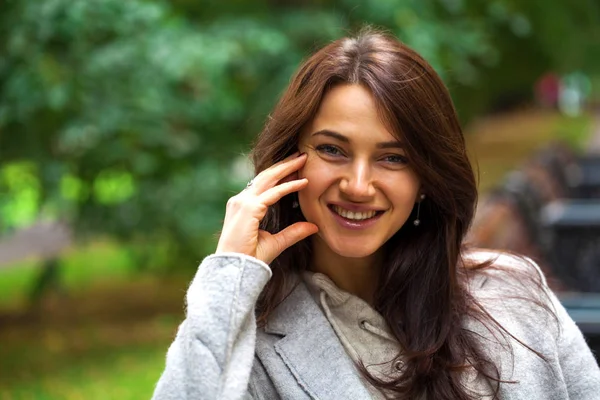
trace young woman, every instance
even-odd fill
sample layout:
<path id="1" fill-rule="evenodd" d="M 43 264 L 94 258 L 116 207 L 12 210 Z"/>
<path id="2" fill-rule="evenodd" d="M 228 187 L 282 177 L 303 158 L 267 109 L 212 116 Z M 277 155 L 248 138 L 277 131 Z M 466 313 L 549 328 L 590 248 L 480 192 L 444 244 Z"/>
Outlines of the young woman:
<path id="1" fill-rule="evenodd" d="M 549 288 L 537 266 L 528 259 L 465 249 L 462 242 L 473 216 L 477 198 L 476 183 L 453 104 L 443 83 L 428 63 L 392 36 L 366 30 L 354 38 L 343 38 L 314 53 L 300 68 L 268 120 L 252 152 L 257 174 L 244 191 L 230 199 L 216 253 L 204 259 L 187 293 L 187 314 L 167 355 L 166 368 L 155 390 L 154 399 L 449 399 L 591 399 L 600 397 L 600 371 L 583 337 Z"/>

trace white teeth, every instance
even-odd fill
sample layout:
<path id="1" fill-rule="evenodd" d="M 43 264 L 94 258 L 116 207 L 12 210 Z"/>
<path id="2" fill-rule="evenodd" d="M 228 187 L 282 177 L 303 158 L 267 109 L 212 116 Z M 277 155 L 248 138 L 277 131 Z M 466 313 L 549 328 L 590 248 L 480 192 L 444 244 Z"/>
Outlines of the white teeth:
<path id="1" fill-rule="evenodd" d="M 334 211 L 345 218 L 355 220 L 363 220 L 371 218 L 375 216 L 377 212 L 376 211 L 358 212 L 354 212 L 347 210 L 344 209 L 338 206 L 334 206 Z"/>

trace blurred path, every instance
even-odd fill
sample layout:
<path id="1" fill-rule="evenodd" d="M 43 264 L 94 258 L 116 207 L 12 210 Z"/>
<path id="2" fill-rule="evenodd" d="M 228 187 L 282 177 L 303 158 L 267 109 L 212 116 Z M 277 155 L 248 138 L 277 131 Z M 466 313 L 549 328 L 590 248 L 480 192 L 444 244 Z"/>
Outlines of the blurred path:
<path id="1" fill-rule="evenodd" d="M 62 222 L 54 221 L 39 221 L 28 227 L 20 230 L 6 237 L 0 238 L 0 268 L 13 265 L 15 263 L 30 257 L 37 257 L 43 260 L 51 259 L 58 256 L 65 249 L 71 245 L 72 239 L 71 229 L 68 225 Z"/>

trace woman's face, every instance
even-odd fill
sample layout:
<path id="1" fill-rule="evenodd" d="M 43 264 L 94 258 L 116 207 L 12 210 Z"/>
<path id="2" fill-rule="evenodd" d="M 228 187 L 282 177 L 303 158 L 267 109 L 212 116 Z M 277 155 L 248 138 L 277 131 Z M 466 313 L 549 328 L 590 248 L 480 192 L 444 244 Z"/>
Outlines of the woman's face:
<path id="1" fill-rule="evenodd" d="M 401 228 L 408 218 L 420 194 L 420 182 L 407 160 L 402 144 L 384 125 L 380 119 L 371 93 L 361 85 L 345 84 L 332 87 L 325 96 L 315 117 L 303 130 L 300 137 L 299 150 L 308 154 L 308 159 L 298 175 L 308 179 L 308 186 L 298 193 L 300 207 L 306 219 L 319 227 L 318 240 L 322 241 L 334 252 L 344 257 L 360 258 L 372 255 Z"/>

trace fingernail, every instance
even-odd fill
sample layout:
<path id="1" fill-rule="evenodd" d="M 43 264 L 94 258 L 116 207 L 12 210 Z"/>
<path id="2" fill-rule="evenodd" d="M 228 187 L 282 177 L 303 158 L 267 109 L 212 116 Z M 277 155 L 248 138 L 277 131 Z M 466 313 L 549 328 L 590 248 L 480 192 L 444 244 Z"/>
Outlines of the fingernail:
<path id="1" fill-rule="evenodd" d="M 306 154 L 306 152 L 300 152 L 298 155 L 298 157 L 300 157 Z"/>

